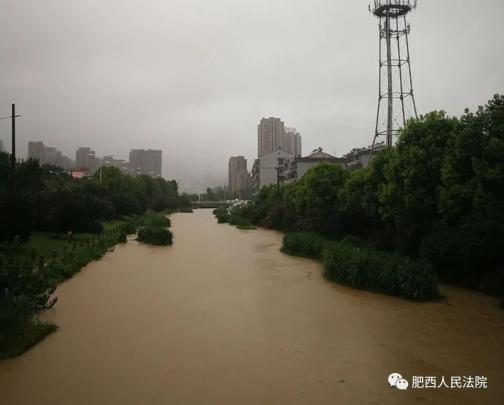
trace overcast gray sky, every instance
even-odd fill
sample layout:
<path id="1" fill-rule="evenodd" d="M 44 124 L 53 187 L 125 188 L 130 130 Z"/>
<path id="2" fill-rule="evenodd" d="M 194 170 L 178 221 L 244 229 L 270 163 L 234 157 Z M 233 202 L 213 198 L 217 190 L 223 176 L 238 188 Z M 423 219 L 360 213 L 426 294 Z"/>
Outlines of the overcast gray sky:
<path id="1" fill-rule="evenodd" d="M 340 156 L 353 148 L 370 144 L 373 136 L 377 97 L 378 53 L 377 20 L 367 12 L 369 0 L 0 0 L 0 116 L 9 112 L 11 102 L 15 102 L 22 117 L 18 124 L 20 154 L 26 154 L 28 140 L 41 140 L 74 158 L 77 146 L 92 146 L 99 155 L 114 153 L 117 158 L 127 158 L 130 148 L 158 148 L 163 150 L 163 174 L 182 183 L 214 178 L 226 180 L 228 156 L 245 154 L 251 164 L 257 153 L 257 124 L 262 116 L 278 116 L 302 133 L 304 153 L 319 146 Z M 412 30 L 410 40 L 414 85 L 419 113 L 441 108 L 454 115 L 484 103 L 494 94 L 504 92 L 504 2 L 500 0 L 419 0 L 417 9 L 410 18 Z M 10 124 L 4 120 L 0 125 L 0 139 L 9 147 Z"/>

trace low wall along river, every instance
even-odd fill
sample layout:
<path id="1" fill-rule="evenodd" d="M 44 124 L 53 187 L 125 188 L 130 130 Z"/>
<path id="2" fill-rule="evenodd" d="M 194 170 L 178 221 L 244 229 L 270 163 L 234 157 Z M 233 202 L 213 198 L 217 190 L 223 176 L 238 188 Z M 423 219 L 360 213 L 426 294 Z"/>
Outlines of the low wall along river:
<path id="1" fill-rule="evenodd" d="M 285 255 L 280 252 L 281 234 L 269 230 L 241 231 L 228 225 L 218 225 L 209 210 L 198 210 L 193 214 L 177 214 L 172 216 L 175 239 L 172 247 L 150 247 L 131 241 L 88 266 L 58 289 L 59 304 L 43 316 L 59 325 L 60 329 L 21 357 L 0 363 L 0 404 L 5 405 L 175 404 L 215 405 L 374 404 L 501 404 L 504 397 L 504 311 L 496 307 L 496 300 L 478 293 L 454 288 L 444 288 L 448 301 L 419 304 L 377 294 L 346 288 L 326 281 L 317 262 Z M 489 389 L 412 389 L 401 391 L 387 387 L 387 376 L 396 371 L 408 379 L 414 376 L 487 376 Z"/>

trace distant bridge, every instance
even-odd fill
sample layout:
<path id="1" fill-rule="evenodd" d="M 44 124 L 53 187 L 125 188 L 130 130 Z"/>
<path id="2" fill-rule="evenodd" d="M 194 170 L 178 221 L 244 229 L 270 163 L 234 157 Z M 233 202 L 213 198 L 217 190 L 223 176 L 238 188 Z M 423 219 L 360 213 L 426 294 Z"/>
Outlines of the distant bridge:
<path id="1" fill-rule="evenodd" d="M 200 202 L 193 202 L 192 204 L 192 208 L 194 209 L 207 208 L 205 209 L 211 208 L 215 209 L 216 208 L 227 208 L 231 206 L 233 202 L 229 201 L 204 201 Z"/>

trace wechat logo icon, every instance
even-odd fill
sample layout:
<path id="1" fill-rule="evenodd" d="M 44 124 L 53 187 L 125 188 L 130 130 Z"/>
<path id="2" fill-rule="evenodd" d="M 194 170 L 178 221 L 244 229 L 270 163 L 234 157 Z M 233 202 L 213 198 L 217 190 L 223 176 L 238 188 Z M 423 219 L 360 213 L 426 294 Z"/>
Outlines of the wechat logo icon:
<path id="1" fill-rule="evenodd" d="M 409 385 L 408 381 L 402 377 L 402 375 L 398 373 L 391 373 L 388 378 L 388 382 L 391 388 L 396 388 L 400 390 L 407 390 Z"/>

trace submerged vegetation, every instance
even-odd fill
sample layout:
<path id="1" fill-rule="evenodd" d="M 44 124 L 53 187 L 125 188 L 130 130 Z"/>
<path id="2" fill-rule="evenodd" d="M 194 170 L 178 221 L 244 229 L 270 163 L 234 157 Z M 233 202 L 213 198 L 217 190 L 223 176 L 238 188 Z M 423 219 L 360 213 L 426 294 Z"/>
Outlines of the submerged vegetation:
<path id="1" fill-rule="evenodd" d="M 138 237 L 138 241 L 145 243 L 158 246 L 171 245 L 173 240 L 172 232 L 167 228 L 171 227 L 171 220 L 163 214 L 154 212 L 147 212 L 142 218 L 139 224 Z"/>
<path id="2" fill-rule="evenodd" d="M 284 235 L 283 241 L 282 252 L 292 255 L 311 258 L 321 259 L 324 248 L 327 242 L 322 236 L 314 232 L 294 232 Z"/>
<path id="3" fill-rule="evenodd" d="M 37 256 L 35 248 L 28 249 L 22 245 L 10 246 L 8 251 L 3 248 L 0 262 L 0 359 L 16 356 L 31 347 L 48 334 L 57 329 L 55 325 L 41 322 L 34 316 L 40 311 L 51 307 L 58 301 L 54 294 L 57 284 L 71 277 L 88 263 L 101 257 L 115 244 L 126 241 L 126 231 L 121 225 L 115 225 L 98 236 L 92 235 L 76 238 L 63 237 L 54 239 L 58 234 L 39 235 L 37 239 L 43 245 L 50 246 L 55 249 L 46 256 Z"/>
<path id="4" fill-rule="evenodd" d="M 221 207 L 221 208 L 214 209 L 213 212 L 214 215 L 217 219 L 218 223 L 227 223 L 229 222 L 229 218 L 230 216 L 227 208 L 225 208 Z"/>
<path id="5" fill-rule="evenodd" d="M 172 234 L 170 230 L 166 228 L 157 226 L 145 226 L 141 227 L 138 233 L 138 241 L 152 245 L 162 246 L 167 245 L 172 245 Z"/>
<path id="6" fill-rule="evenodd" d="M 239 229 L 244 230 L 253 230 L 257 228 L 251 223 L 250 219 L 240 214 L 240 209 L 234 208 L 229 209 L 220 207 L 214 210 L 213 213 L 217 219 L 218 223 L 228 223 L 231 225 L 235 226 Z"/>
<path id="7" fill-rule="evenodd" d="M 330 241 L 313 232 L 304 233 L 289 233 L 284 236 L 282 251 L 288 254 L 317 259 L 323 262 L 324 268 L 324 274 L 327 279 L 352 287 L 383 293 L 417 301 L 433 300 L 440 297 L 436 275 L 432 271 L 429 265 L 423 261 L 415 261 L 395 253 L 380 251 L 373 248 L 359 238 L 347 237 L 339 241 Z"/>
<path id="8" fill-rule="evenodd" d="M 503 298 L 504 293 L 504 97 L 498 95 L 474 113 L 467 111 L 461 118 L 449 117 L 443 112 L 434 112 L 409 121 L 401 132 L 397 145 L 379 152 L 368 167 L 349 172 L 334 164 L 321 164 L 311 169 L 300 179 L 293 183 L 263 188 L 253 202 L 240 210 L 239 215 L 250 219 L 253 224 L 290 232 L 311 232 L 307 235 L 290 235 L 285 238 L 284 251 L 324 259 L 328 277 L 350 285 L 418 299 L 436 295 L 432 287 L 436 277 L 445 282 L 481 290 Z M 349 237 L 363 242 L 361 248 L 347 243 L 335 246 L 321 254 L 321 240 L 318 235 L 337 242 Z M 403 291 L 398 293 L 398 284 Z"/>
<path id="9" fill-rule="evenodd" d="M 125 175 L 115 168 L 103 167 L 101 179 L 97 176 L 75 180 L 58 168 L 51 166 L 40 166 L 37 161 L 29 160 L 16 165 L 16 190 L 12 186 L 12 171 L 8 154 L 0 153 L 0 255 L 0 358 L 7 358 L 20 354 L 56 329 L 55 325 L 40 322 L 36 316 L 40 311 L 53 306 L 56 302 L 55 292 L 57 284 L 71 277 L 90 261 L 100 258 L 118 243 L 126 242 L 128 234 L 136 233 L 141 226 L 148 229 L 146 239 L 164 243 L 172 238 L 169 219 L 152 211 L 175 210 L 181 207 L 190 205 L 189 201 L 179 196 L 176 182 L 142 175 L 135 177 Z M 151 228 L 155 229 L 153 236 Z"/>

